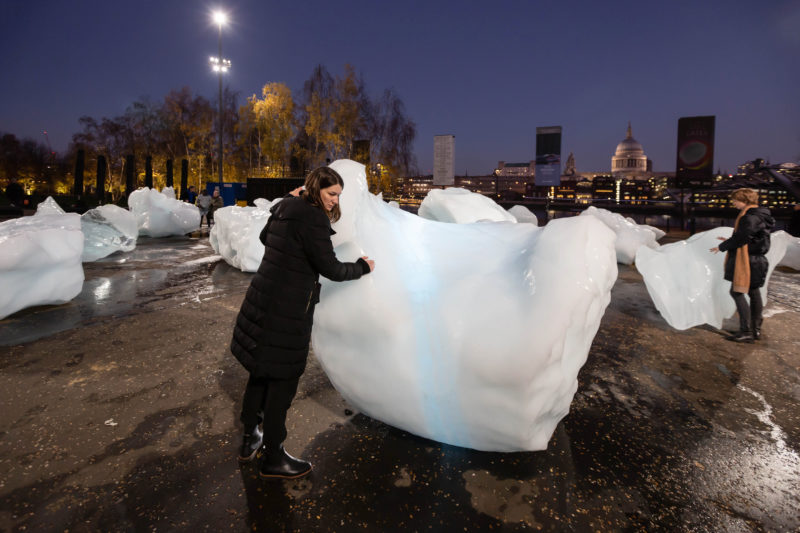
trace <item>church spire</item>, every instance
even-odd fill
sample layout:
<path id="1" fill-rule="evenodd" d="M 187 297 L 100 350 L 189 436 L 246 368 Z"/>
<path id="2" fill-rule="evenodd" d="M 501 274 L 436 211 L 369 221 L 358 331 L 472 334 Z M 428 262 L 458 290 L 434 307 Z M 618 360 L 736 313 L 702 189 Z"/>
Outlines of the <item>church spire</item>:
<path id="1" fill-rule="evenodd" d="M 629 139 L 632 138 L 632 130 L 630 120 L 628 123 L 627 132 L 627 137 L 625 138 Z"/>

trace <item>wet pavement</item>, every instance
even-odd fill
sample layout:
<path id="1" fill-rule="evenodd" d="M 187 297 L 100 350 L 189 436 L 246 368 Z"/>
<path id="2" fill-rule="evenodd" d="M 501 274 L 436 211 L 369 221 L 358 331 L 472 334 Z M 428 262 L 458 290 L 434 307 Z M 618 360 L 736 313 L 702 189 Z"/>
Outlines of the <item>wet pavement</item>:
<path id="1" fill-rule="evenodd" d="M 297 481 L 261 481 L 254 463 L 240 466 L 235 457 L 241 432 L 237 410 L 247 376 L 227 350 L 234 319 L 251 276 L 226 265 L 208 246 L 206 234 L 188 239 L 140 239 L 136 250 L 87 265 L 83 293 L 69 304 L 26 309 L 0 322 L 0 531 L 356 531 L 799 531 L 800 523 L 800 273 L 778 269 L 772 279 L 763 340 L 751 345 L 726 342 L 724 333 L 707 326 L 676 332 L 659 317 L 635 268 L 622 266 L 609 306 L 582 371 L 570 414 L 559 424 L 546 451 L 508 454 L 478 452 L 421 439 L 353 411 L 332 387 L 313 355 L 289 416 L 288 450 L 315 463 L 311 476 Z"/>

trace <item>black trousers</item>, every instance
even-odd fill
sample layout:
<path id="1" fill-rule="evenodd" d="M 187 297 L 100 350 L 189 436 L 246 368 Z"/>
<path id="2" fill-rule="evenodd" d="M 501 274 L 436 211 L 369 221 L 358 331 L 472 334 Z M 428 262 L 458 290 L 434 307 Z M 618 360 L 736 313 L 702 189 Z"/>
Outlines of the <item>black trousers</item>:
<path id="1" fill-rule="evenodd" d="M 760 289 L 750 289 L 748 295 L 750 299 L 750 303 L 748 304 L 744 294 L 732 291 L 729 291 L 735 302 L 740 321 L 740 331 L 745 332 L 752 331 L 752 325 L 760 327 L 762 320 L 762 314 L 763 306 Z"/>
<path id="2" fill-rule="evenodd" d="M 265 377 L 256 377 L 251 374 L 244 393 L 242 409 L 240 419 L 246 428 L 251 428 L 263 423 L 264 443 L 269 449 L 276 449 L 282 444 L 287 435 L 285 422 L 287 413 L 298 388 L 299 378 L 287 380 L 277 380 Z"/>

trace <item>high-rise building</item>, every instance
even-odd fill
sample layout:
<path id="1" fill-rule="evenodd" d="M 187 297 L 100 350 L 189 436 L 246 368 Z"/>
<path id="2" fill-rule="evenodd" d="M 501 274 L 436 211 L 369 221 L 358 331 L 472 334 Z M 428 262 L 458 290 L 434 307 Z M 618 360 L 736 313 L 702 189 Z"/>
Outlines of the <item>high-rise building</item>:
<path id="1" fill-rule="evenodd" d="M 455 135 L 436 135 L 434 138 L 434 162 L 433 185 L 440 186 L 451 186 L 454 184 L 455 168 Z"/>

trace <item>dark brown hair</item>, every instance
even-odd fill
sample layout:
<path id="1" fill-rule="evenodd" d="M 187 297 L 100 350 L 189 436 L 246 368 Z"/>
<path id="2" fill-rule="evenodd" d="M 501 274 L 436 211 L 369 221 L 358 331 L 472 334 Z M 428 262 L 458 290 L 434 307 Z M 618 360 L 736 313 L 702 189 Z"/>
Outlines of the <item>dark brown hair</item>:
<path id="1" fill-rule="evenodd" d="M 311 172 L 306 178 L 305 183 L 305 189 L 302 193 L 302 197 L 310 203 L 322 209 L 333 223 L 337 221 L 341 218 L 341 212 L 338 204 L 334 206 L 330 212 L 326 210 L 321 198 L 321 190 L 336 185 L 338 185 L 344 188 L 344 183 L 342 177 L 334 170 L 329 167 L 319 167 Z"/>
<path id="2" fill-rule="evenodd" d="M 730 200 L 734 200 L 742 202 L 748 205 L 758 205 L 758 192 L 752 189 L 748 188 L 741 188 L 732 192 L 729 197 Z"/>

